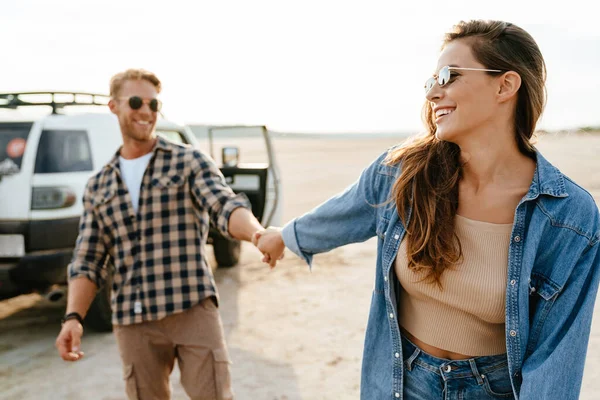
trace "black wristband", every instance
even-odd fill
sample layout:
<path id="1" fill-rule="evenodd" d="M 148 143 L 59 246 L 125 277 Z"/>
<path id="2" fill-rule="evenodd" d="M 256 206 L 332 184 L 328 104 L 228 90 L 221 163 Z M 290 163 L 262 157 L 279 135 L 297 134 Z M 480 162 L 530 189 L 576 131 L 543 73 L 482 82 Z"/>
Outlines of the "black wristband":
<path id="1" fill-rule="evenodd" d="M 66 314 L 61 320 L 61 324 L 63 324 L 67 321 L 71 319 L 76 319 L 79 323 L 83 325 L 83 319 L 81 315 L 79 313 L 75 312 L 73 312 Z"/>

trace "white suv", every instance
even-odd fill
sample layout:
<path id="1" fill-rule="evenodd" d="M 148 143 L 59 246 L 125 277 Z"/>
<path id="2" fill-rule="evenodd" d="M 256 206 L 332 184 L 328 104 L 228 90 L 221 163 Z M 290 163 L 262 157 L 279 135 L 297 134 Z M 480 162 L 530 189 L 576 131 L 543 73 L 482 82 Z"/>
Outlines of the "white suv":
<path id="1" fill-rule="evenodd" d="M 83 210 L 81 199 L 87 180 L 110 160 L 122 142 L 122 138 L 116 117 L 107 111 L 107 96 L 87 93 L 59 92 L 37 93 L 0 93 L 0 191 L 0 299 L 35 291 L 47 294 L 52 301 L 62 297 L 67 279 L 67 266 L 70 261 L 78 232 L 79 220 Z M 221 149 L 225 164 L 220 168 L 235 192 L 243 191 L 250 199 L 254 213 L 264 226 L 280 224 L 282 202 L 279 175 L 267 130 L 263 127 L 252 127 L 262 132 L 268 162 L 248 165 L 238 163 L 239 148 L 229 145 Z M 89 325 L 99 330 L 110 330 L 110 289 L 108 285 L 100 290 L 86 318 Z M 230 267 L 238 262 L 241 246 L 240 242 L 226 240 L 212 228 L 209 235 L 219 267 Z M 198 141 L 189 128 L 160 118 L 156 126 L 157 133 L 169 140 L 199 148 Z M 214 159 L 213 136 L 219 127 L 207 127 L 210 143 L 210 154 Z M 43 115 L 32 116 L 27 112 L 46 107 Z M 101 109 L 97 106 L 104 106 L 101 112 L 88 112 L 87 108 Z M 229 127 L 238 130 L 246 127 Z"/>

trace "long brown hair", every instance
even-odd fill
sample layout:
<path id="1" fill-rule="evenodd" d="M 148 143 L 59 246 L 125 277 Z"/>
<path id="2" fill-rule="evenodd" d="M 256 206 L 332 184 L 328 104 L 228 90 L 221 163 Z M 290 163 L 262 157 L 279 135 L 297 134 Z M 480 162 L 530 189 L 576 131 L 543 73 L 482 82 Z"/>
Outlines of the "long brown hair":
<path id="1" fill-rule="evenodd" d="M 444 270 L 459 261 L 462 256 L 460 243 L 454 231 L 454 219 L 458 206 L 458 185 L 462 176 L 462 167 L 460 163 L 460 149 L 456 144 L 439 140 L 435 137 L 436 127 L 431 103 L 427 100 L 423 108 L 423 119 L 427 133 L 391 152 L 386 161 L 390 164 L 402 163 L 402 173 L 393 186 L 392 196 L 407 233 L 407 252 L 409 268 L 417 271 L 426 270 L 425 278 L 441 286 L 440 277 Z M 545 86 L 546 72 L 545 62 L 535 41 L 527 32 L 515 25 L 500 21 L 473 20 L 468 22 L 462 21 L 445 35 L 442 48 L 454 40 L 465 39 L 470 46 L 475 59 L 487 68 L 505 71 L 514 71 L 521 76 L 521 86 L 519 90 L 514 118 L 515 139 L 521 152 L 532 157 L 535 151 L 530 141 L 534 133 L 536 124 L 544 108 L 546 96 Z M 411 209 L 410 220 L 406 212 Z"/>

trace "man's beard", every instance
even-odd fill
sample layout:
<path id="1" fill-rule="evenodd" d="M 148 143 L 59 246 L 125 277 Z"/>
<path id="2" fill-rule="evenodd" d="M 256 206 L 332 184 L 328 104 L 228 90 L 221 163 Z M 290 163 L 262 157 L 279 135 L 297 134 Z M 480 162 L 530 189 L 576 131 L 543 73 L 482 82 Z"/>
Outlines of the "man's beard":
<path id="1" fill-rule="evenodd" d="M 145 141 L 150 140 L 154 137 L 155 131 L 155 124 L 153 123 L 149 124 L 145 133 L 143 130 L 138 129 L 135 122 L 131 121 L 127 121 L 125 125 L 124 134 L 128 137 L 137 141 Z"/>

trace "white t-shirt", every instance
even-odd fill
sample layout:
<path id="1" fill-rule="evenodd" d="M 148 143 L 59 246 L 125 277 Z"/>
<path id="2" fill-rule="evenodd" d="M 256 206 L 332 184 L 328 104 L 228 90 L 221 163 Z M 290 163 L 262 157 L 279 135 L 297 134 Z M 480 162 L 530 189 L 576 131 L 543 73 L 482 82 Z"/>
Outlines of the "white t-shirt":
<path id="1" fill-rule="evenodd" d="M 138 212 L 138 207 L 141 183 L 143 178 L 144 173 L 151 157 L 152 157 L 153 152 L 149 153 L 136 159 L 125 159 L 119 155 L 119 161 L 122 178 L 128 190 L 131 197 L 133 207 L 136 213 Z"/>

